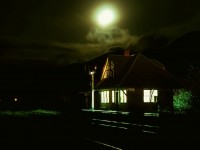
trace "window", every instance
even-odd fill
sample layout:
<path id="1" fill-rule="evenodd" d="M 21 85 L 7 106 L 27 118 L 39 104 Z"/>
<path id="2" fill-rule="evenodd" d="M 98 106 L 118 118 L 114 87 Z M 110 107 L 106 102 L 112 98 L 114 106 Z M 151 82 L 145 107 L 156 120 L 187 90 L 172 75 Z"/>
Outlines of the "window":
<path id="1" fill-rule="evenodd" d="M 127 103 L 127 91 L 125 90 L 120 90 L 119 93 L 120 99 L 120 103 Z"/>
<path id="2" fill-rule="evenodd" d="M 120 104 L 121 103 L 127 103 L 127 90 L 118 90 L 120 91 L 116 90 L 117 91 L 113 90 L 111 92 L 111 96 L 109 93 L 109 91 L 102 91 L 101 94 L 101 103 L 109 103 L 109 95 L 111 99 L 112 104 L 113 103 L 116 103 L 118 98 Z"/>
<path id="3" fill-rule="evenodd" d="M 112 103 L 115 103 L 115 97 L 116 99 L 115 93 L 116 92 L 112 90 Z"/>
<path id="4" fill-rule="evenodd" d="M 106 103 L 109 103 L 109 91 L 106 91 L 106 97 L 105 100 L 106 98 Z"/>
<path id="5" fill-rule="evenodd" d="M 102 91 L 101 94 L 101 103 L 109 103 L 109 91 Z"/>
<path id="6" fill-rule="evenodd" d="M 144 90 L 144 102 L 150 102 L 154 103 L 157 102 L 158 92 L 158 90 Z"/>
<path id="7" fill-rule="evenodd" d="M 114 77 L 114 65 L 113 61 L 109 61 L 107 58 L 105 65 L 104 65 L 101 79 L 109 78 L 110 77 Z"/>

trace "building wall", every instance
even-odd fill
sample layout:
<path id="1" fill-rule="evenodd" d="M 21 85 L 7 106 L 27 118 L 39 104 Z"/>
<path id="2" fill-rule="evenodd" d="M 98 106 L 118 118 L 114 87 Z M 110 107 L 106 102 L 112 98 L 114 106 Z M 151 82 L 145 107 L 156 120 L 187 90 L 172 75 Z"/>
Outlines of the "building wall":
<path id="1" fill-rule="evenodd" d="M 126 111 L 132 112 L 135 113 L 154 112 L 158 112 L 160 108 L 161 109 L 165 109 L 171 111 L 173 111 L 173 90 L 166 89 L 164 90 L 158 90 L 158 96 L 157 101 L 156 103 L 148 102 L 144 102 L 144 89 L 140 88 L 134 88 L 134 90 L 127 90 L 127 103 L 116 103 L 118 102 L 113 103 L 112 100 L 112 93 L 110 89 L 109 94 L 109 103 L 101 103 L 101 99 L 100 92 L 97 93 L 95 97 L 95 109 L 113 110 Z"/>
<path id="2" fill-rule="evenodd" d="M 100 104 L 99 107 L 96 107 L 97 109 L 100 108 L 98 109 L 112 110 L 127 111 L 136 112 L 134 113 L 139 112 L 137 113 L 142 112 L 144 111 L 143 94 L 143 89 L 134 89 L 134 92 L 132 89 L 131 91 L 127 90 L 127 103 L 120 103 L 120 100 L 118 99 L 115 100 L 115 103 L 112 102 L 112 98 L 111 89 L 109 92 L 109 103 L 101 103 L 99 100 Z M 98 97 L 95 97 L 96 99 L 95 101 L 99 101 L 97 99 L 101 99 L 100 92 Z"/>
<path id="3" fill-rule="evenodd" d="M 99 109 L 112 110 L 117 110 L 118 108 L 118 106 L 116 102 L 114 104 L 112 101 L 112 90 L 109 90 L 109 103 L 101 103 L 101 98 L 100 91 L 98 94 L 99 100 L 96 101 L 99 101 L 99 106 L 98 107 Z"/>
<path id="4" fill-rule="evenodd" d="M 158 102 L 159 108 L 162 112 L 164 111 L 173 112 L 173 89 L 163 89 L 165 90 L 160 90 L 159 93 Z"/>
<path id="5" fill-rule="evenodd" d="M 144 111 L 143 95 L 143 89 L 135 88 L 134 87 L 134 91 L 128 91 L 127 97 L 128 96 L 127 103 L 128 107 L 127 105 L 128 111 L 130 111 L 135 113 L 139 113 Z"/>

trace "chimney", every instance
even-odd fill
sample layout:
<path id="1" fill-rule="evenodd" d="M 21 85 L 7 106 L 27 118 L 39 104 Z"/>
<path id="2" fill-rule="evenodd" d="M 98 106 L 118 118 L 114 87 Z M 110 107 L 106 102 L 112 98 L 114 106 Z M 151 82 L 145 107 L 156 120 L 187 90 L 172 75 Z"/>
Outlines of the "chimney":
<path id="1" fill-rule="evenodd" d="M 124 50 L 124 56 L 130 56 L 130 51 L 131 50 L 128 49 Z"/>

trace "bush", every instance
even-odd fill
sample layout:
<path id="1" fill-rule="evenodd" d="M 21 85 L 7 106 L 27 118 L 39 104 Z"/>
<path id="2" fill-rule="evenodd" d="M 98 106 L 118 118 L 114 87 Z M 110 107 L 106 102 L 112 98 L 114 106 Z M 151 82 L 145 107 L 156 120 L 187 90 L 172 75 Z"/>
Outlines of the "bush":
<path id="1" fill-rule="evenodd" d="M 174 113 L 179 114 L 185 114 L 191 111 L 192 109 L 192 92 L 190 91 L 185 90 L 187 89 L 179 89 L 179 91 L 178 89 L 174 95 L 173 99 Z"/>

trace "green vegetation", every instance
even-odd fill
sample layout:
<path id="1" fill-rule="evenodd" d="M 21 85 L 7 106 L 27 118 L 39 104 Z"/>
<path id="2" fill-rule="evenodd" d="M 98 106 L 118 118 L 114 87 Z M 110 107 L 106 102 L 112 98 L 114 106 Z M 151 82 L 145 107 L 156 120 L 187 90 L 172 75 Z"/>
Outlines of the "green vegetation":
<path id="1" fill-rule="evenodd" d="M 31 112 L 32 114 L 45 115 L 57 115 L 61 113 L 57 111 L 48 110 L 38 109 L 36 110 L 32 110 Z"/>
<path id="2" fill-rule="evenodd" d="M 52 115 L 58 115 L 61 113 L 57 111 L 45 110 L 41 109 L 37 109 L 37 110 L 22 111 L 2 111 L 1 110 L 0 115 L 7 116 L 20 116 L 24 117 L 34 115 L 40 115 L 45 116 L 49 115 L 47 116 Z"/>
<path id="3" fill-rule="evenodd" d="M 178 89 L 173 98 L 174 113 L 175 112 L 177 114 L 185 114 L 189 112 L 190 110 L 191 112 L 192 106 L 192 92 L 190 91 L 188 91 L 184 89 L 180 89 L 179 91 Z"/>

